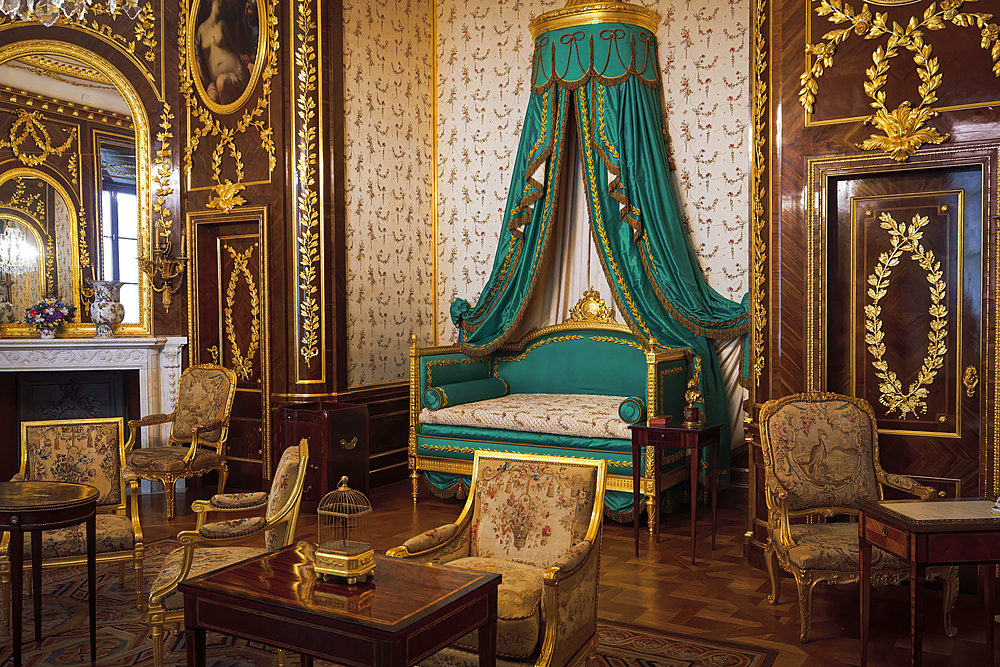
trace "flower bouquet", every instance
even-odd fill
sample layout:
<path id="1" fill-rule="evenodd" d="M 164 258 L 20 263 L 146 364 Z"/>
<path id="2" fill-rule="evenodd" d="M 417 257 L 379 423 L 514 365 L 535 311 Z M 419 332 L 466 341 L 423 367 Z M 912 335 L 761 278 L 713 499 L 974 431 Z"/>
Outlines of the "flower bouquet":
<path id="1" fill-rule="evenodd" d="M 77 309 L 74 305 L 64 303 L 58 299 L 50 297 L 27 308 L 25 312 L 25 323 L 33 327 L 42 333 L 43 337 L 53 337 L 54 333 L 62 330 L 66 322 L 72 321 Z"/>

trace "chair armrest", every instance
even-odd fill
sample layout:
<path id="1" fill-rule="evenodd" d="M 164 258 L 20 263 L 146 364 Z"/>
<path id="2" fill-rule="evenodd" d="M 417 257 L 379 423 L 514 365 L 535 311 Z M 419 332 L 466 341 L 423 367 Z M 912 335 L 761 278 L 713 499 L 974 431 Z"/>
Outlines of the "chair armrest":
<path id="1" fill-rule="evenodd" d="M 588 540 L 582 540 L 570 548 L 561 556 L 546 570 L 545 577 L 554 581 L 558 581 L 570 577 L 583 565 L 591 550 L 593 543 Z"/>
<path id="2" fill-rule="evenodd" d="M 545 629 L 542 641 L 542 655 L 552 655 L 552 664 L 568 664 L 588 640 L 589 634 L 580 631 L 596 623 L 601 534 L 599 529 L 593 542 L 584 540 L 571 547 L 553 566 L 546 569 L 543 578 L 542 609 Z"/>
<path id="3" fill-rule="evenodd" d="M 123 470 L 123 477 L 125 478 L 128 489 L 130 512 L 130 516 L 136 545 L 142 544 L 143 536 L 140 520 L 139 506 L 138 502 L 139 496 L 139 485 L 138 478 L 127 468 Z"/>
<path id="4" fill-rule="evenodd" d="M 191 430 L 192 438 L 190 446 L 184 456 L 184 462 L 191 462 L 196 456 L 198 447 L 202 444 L 213 447 L 218 449 L 224 447 L 224 441 L 221 437 L 217 442 L 202 443 L 200 434 L 214 431 L 228 425 L 229 421 L 228 416 L 223 420 L 214 420 L 201 424 L 195 425 Z M 219 450 L 220 455 L 225 455 L 224 450 Z"/>
<path id="5" fill-rule="evenodd" d="M 145 427 L 166 423 L 174 421 L 175 416 L 175 412 L 167 414 L 156 414 L 148 415 L 140 419 L 128 421 L 129 433 L 129 437 L 125 446 L 125 452 L 131 451 L 135 444 L 139 429 Z"/>
<path id="6" fill-rule="evenodd" d="M 471 540 L 471 523 L 467 521 L 461 524 L 448 524 L 422 534 L 410 539 L 401 546 L 389 549 L 385 554 L 390 557 L 411 559 L 423 562 L 446 563 L 469 555 Z"/>
<path id="7" fill-rule="evenodd" d="M 765 480 L 765 498 L 769 511 L 769 529 L 772 533 L 777 532 L 778 541 L 781 547 L 786 550 L 795 544 L 790 531 L 790 521 L 788 507 L 788 490 L 776 478 L 768 476 Z"/>
<path id="8" fill-rule="evenodd" d="M 938 491 L 931 487 L 921 485 L 911 478 L 907 476 L 903 475 L 888 473 L 883 470 L 879 470 L 876 474 L 881 484 L 909 493 L 923 500 L 927 500 L 939 496 Z"/>

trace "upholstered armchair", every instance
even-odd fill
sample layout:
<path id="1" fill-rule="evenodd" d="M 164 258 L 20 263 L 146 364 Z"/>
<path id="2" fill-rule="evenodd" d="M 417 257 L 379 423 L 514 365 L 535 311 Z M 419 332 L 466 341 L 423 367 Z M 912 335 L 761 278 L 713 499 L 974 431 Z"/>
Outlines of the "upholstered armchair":
<path id="1" fill-rule="evenodd" d="M 886 473 L 880 465 L 875 414 L 865 400 L 831 393 L 811 392 L 769 401 L 761 408 L 759 419 L 765 470 L 765 498 L 767 503 L 769 536 L 765 551 L 772 591 L 768 602 L 778 604 L 780 589 L 775 562 L 795 577 L 800 607 L 800 641 L 809 642 L 812 588 L 818 583 L 842 584 L 860 581 L 860 558 L 857 520 L 825 521 L 834 517 L 857 517 L 859 500 L 879 501 L 887 486 L 926 500 L 937 495 L 934 489 L 920 485 L 907 476 Z M 877 548 L 872 549 L 872 583 L 897 583 L 910 577 L 908 564 Z M 951 611 L 958 592 L 957 567 L 928 568 L 927 579 L 941 577 L 945 584 L 944 608 L 946 633 L 952 638 L 957 633 L 951 625 Z"/>
<path id="2" fill-rule="evenodd" d="M 121 583 L 125 586 L 125 566 L 130 563 L 133 567 L 137 609 L 141 609 L 144 546 L 138 506 L 138 481 L 123 475 L 124 447 L 123 418 L 22 422 L 20 468 L 12 481 L 52 481 L 82 483 L 95 487 L 99 492 L 96 521 L 96 559 L 98 563 L 119 563 Z M 81 525 L 42 532 L 42 569 L 86 563 L 86 527 Z M 0 589 L 5 627 L 10 620 L 11 594 L 9 535 L 5 533 L 0 541 Z M 30 565 L 31 540 L 24 543 L 23 562 Z"/>
<path id="3" fill-rule="evenodd" d="M 479 452 L 475 453 L 471 489 L 466 503 L 457 521 L 409 540 L 386 555 L 501 574 L 503 578 L 498 593 L 497 656 L 543 667 L 561 667 L 593 658 L 596 647 L 596 615 L 606 461 L 535 455 Z M 476 634 L 472 633 L 422 664 L 447 666 L 478 665 Z"/>
<path id="4" fill-rule="evenodd" d="M 127 463 L 131 472 L 142 479 L 161 481 L 164 487 L 168 521 L 174 518 L 175 486 L 177 479 L 197 477 L 214 470 L 219 472 L 217 492 L 222 495 L 228 474 L 226 462 L 226 442 L 237 380 L 234 372 L 224 367 L 212 364 L 190 366 L 182 372 L 179 382 L 175 411 L 169 414 L 157 414 L 129 421 L 130 434 L 126 447 Z M 171 423 L 170 437 L 166 446 L 135 448 L 140 428 Z"/>
<path id="5" fill-rule="evenodd" d="M 290 447 L 281 455 L 269 492 L 218 494 L 207 500 L 194 501 L 191 509 L 197 515 L 196 530 L 178 532 L 177 540 L 180 546 L 169 554 L 152 585 L 149 601 L 148 620 L 154 645 L 154 667 L 162 667 L 164 659 L 164 625 L 181 623 L 184 617 L 183 596 L 176 588 L 182 581 L 270 551 L 274 551 L 293 543 L 308 462 L 308 440 L 303 438 L 297 447 Z M 208 522 L 209 513 L 245 513 L 264 509 L 263 515 Z M 253 535 L 262 535 L 263 547 L 240 545 Z"/>

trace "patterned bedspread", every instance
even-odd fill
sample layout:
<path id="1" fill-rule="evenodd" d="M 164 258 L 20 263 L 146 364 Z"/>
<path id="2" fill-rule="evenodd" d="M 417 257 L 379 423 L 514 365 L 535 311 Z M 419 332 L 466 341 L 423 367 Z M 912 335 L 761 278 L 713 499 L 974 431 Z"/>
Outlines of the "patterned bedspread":
<path id="1" fill-rule="evenodd" d="M 632 439 L 627 423 L 619 417 L 619 406 L 625 397 L 617 396 L 574 394 L 511 394 L 504 397 L 464 404 L 433 411 L 423 408 L 419 417 L 421 424 L 439 424 L 569 435 L 571 436 Z"/>

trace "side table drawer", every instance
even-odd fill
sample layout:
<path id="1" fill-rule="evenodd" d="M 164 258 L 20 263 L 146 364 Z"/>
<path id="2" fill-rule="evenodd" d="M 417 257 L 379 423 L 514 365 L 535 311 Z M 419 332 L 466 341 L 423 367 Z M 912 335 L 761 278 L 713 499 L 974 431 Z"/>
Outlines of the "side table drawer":
<path id="1" fill-rule="evenodd" d="M 903 559 L 909 559 L 909 547 L 907 539 L 907 533 L 899 529 L 871 517 L 865 517 L 865 537 L 870 543 Z"/>

